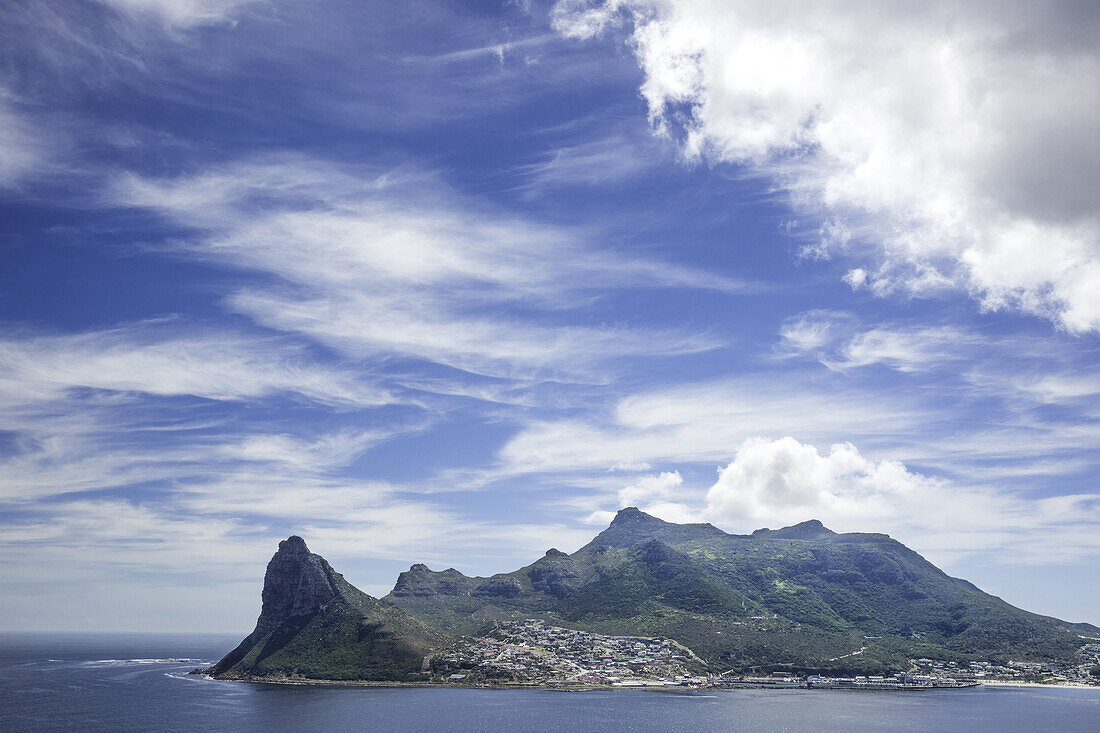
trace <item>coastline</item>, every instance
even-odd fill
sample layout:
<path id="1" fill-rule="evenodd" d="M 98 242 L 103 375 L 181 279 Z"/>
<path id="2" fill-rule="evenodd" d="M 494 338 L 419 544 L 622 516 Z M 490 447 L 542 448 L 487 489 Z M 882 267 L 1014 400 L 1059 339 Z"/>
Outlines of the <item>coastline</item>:
<path id="1" fill-rule="evenodd" d="M 193 673 L 210 680 L 292 686 L 325 686 L 350 687 L 407 688 L 472 689 L 569 691 L 623 690 L 657 692 L 729 691 L 744 689 L 800 689 L 812 691 L 844 689 L 848 688 L 777 687 L 769 684 L 703 687 L 661 686 L 563 685 L 533 684 L 450 684 L 424 681 L 412 682 L 391 681 L 266 678 L 260 677 L 234 678 L 216 677 L 200 673 Z M 985 680 L 978 683 L 977 687 L 985 686 L 996 687 L 1078 689 L 1100 691 L 1100 686 L 1071 683 L 1044 683 L 1013 681 Z M 894 691 L 889 689 L 854 690 L 875 692 Z M 941 687 L 928 690 L 966 689 Z"/>
<path id="2" fill-rule="evenodd" d="M 1006 687 L 1034 688 L 1084 689 L 1100 691 L 1100 685 L 1092 685 L 1068 682 L 1059 682 L 1049 683 L 1003 680 L 983 680 L 980 684 L 989 686 Z"/>
<path id="3" fill-rule="evenodd" d="M 648 688 L 638 687 L 626 688 L 603 685 L 566 685 L 518 684 L 452 684 L 424 681 L 413 682 L 358 680 L 330 680 L 303 678 L 298 679 L 253 677 L 217 677 L 201 673 L 191 672 L 206 679 L 217 681 L 221 681 L 292 686 L 328 686 L 353 687 L 411 688 L 472 689 L 549 690 L 614 690 L 623 689 L 674 690 L 701 689 L 695 688 L 652 687 Z"/>

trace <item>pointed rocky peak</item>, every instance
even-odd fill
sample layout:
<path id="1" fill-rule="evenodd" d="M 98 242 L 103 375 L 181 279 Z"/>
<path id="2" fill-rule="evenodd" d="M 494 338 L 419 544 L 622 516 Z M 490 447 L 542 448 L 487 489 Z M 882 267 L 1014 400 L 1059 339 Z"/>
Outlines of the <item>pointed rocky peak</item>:
<path id="1" fill-rule="evenodd" d="M 391 595 L 397 597 L 419 596 L 423 597 L 439 595 L 462 595 L 468 593 L 472 587 L 473 580 L 454 568 L 449 568 L 443 571 L 432 571 L 426 564 L 418 563 L 412 565 L 408 571 L 400 573 Z"/>
<path id="2" fill-rule="evenodd" d="M 278 553 L 293 554 L 310 554 L 304 539 L 296 535 L 292 535 L 285 540 L 280 541 L 278 548 Z"/>
<path id="3" fill-rule="evenodd" d="M 764 529 L 758 529 L 752 533 L 752 537 L 775 539 L 795 539 L 804 540 L 819 539 L 837 535 L 824 526 L 819 520 L 813 519 L 776 530 Z"/>
<path id="4" fill-rule="evenodd" d="M 297 678 L 387 681 L 421 679 L 424 658 L 450 640 L 447 634 L 430 629 L 398 608 L 378 600 L 352 586 L 319 555 L 311 553 L 301 537 L 292 536 L 282 541 L 268 564 L 262 592 L 262 610 L 254 631 L 206 672 L 218 678 L 256 680 Z"/>
<path id="5" fill-rule="evenodd" d="M 642 511 L 636 507 L 626 507 L 618 511 L 610 526 L 613 527 L 630 525 L 649 524 L 665 524 L 664 521 Z"/>
<path id="6" fill-rule="evenodd" d="M 619 511 L 609 526 L 594 539 L 584 550 L 591 551 L 595 546 L 618 547 L 628 547 L 655 538 L 671 544 L 702 539 L 717 539 L 728 537 L 725 533 L 709 524 L 678 524 L 666 521 L 642 511 L 636 507 L 627 507 Z"/>
<path id="7" fill-rule="evenodd" d="M 262 594 L 262 609 L 254 634 L 258 636 L 266 635 L 290 618 L 314 614 L 341 593 L 339 581 L 340 577 L 321 556 L 310 553 L 303 539 L 297 536 L 292 536 L 279 543 L 279 548 L 267 566 Z"/>
<path id="8" fill-rule="evenodd" d="M 528 568 L 527 573 L 535 590 L 544 592 L 560 598 L 569 593 L 579 580 L 580 573 L 576 563 L 571 556 L 552 547 L 545 555 Z"/>

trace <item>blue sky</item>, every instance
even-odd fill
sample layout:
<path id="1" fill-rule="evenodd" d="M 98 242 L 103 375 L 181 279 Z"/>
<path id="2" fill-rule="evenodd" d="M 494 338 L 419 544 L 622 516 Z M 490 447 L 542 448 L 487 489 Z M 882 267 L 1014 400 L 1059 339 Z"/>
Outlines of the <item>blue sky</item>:
<path id="1" fill-rule="evenodd" d="M 247 630 L 258 610 L 262 568 L 281 537 L 297 532 L 356 584 L 380 596 L 411 562 L 481 574 L 512 570 L 553 546 L 572 552 L 629 504 L 673 521 L 709 521 L 733 533 L 818 518 L 837 531 L 885 531 L 953 573 L 1030 610 L 1100 624 L 1100 424 L 1097 13 L 1078 4 L 741 3 L 702 0 L 410 3 L 214 0 L 89 0 L 6 5 L 0 25 L 0 531 L 5 629 Z"/>

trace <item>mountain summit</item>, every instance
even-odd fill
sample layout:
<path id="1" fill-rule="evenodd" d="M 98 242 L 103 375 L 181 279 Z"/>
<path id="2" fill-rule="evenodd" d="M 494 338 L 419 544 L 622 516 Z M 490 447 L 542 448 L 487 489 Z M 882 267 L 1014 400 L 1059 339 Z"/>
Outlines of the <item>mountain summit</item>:
<path id="1" fill-rule="evenodd" d="M 352 586 L 319 555 L 310 553 L 302 537 L 292 536 L 281 542 L 268 564 L 262 592 L 262 609 L 254 631 L 207 672 L 217 677 L 243 679 L 254 678 L 392 680 L 419 679 L 425 657 L 450 638 L 446 634 L 429 628 L 394 606 L 383 603 Z"/>
<path id="2" fill-rule="evenodd" d="M 297 617 L 309 616 L 324 608 L 331 600 L 340 594 L 340 578 L 321 556 L 310 553 L 303 539 L 297 536 L 292 536 L 279 543 L 278 550 L 267 566 L 262 595 L 262 609 L 253 636 L 260 638 L 274 631 L 281 625 Z"/>
<path id="3" fill-rule="evenodd" d="M 777 530 L 759 529 L 752 533 L 753 537 L 766 537 L 774 539 L 817 539 L 837 534 L 827 528 L 818 520 L 814 519 L 803 522 Z"/>

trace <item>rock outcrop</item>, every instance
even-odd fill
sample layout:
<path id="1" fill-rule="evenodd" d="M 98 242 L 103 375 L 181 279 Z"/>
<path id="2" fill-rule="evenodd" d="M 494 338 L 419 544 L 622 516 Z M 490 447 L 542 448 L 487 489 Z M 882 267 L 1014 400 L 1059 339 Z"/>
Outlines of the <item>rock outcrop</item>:
<path id="1" fill-rule="evenodd" d="M 267 635 L 291 618 L 311 615 L 322 609 L 340 593 L 338 578 L 342 579 L 321 556 L 310 553 L 303 539 L 297 536 L 292 536 L 279 543 L 278 550 L 267 565 L 262 594 L 262 610 L 253 634 L 257 638 Z"/>
<path id="2" fill-rule="evenodd" d="M 477 586 L 474 592 L 476 596 L 491 597 L 513 598 L 519 595 L 523 592 L 523 587 L 521 583 L 513 577 L 507 576 L 500 576 L 487 579 Z"/>
<path id="3" fill-rule="evenodd" d="M 576 563 L 570 556 L 552 547 L 544 557 L 531 566 L 527 573 L 533 588 L 559 598 L 564 597 L 572 590 L 580 576 Z"/>
<path id="4" fill-rule="evenodd" d="M 785 539 L 808 540 L 832 537 L 837 534 L 827 528 L 818 520 L 810 520 L 776 530 L 760 529 L 754 531 L 751 537 L 775 539 Z"/>
<path id="5" fill-rule="evenodd" d="M 472 579 L 452 568 L 439 572 L 432 571 L 429 567 L 423 564 L 418 563 L 411 566 L 409 570 L 400 574 L 393 590 L 393 595 L 401 597 L 414 596 L 455 595 L 464 595 L 470 593 L 473 583 Z"/>
<path id="6" fill-rule="evenodd" d="M 262 609 L 254 631 L 233 650 L 206 672 L 216 677 L 235 679 L 313 679 L 403 681 L 422 679 L 423 658 L 449 641 L 449 634 L 430 628 L 397 607 L 383 603 L 352 586 L 320 556 L 310 552 L 301 537 L 292 536 L 283 541 L 267 566 L 262 593 Z"/>

